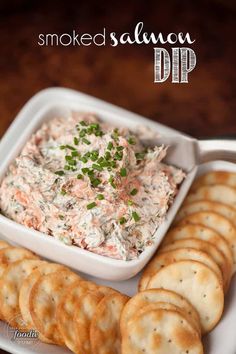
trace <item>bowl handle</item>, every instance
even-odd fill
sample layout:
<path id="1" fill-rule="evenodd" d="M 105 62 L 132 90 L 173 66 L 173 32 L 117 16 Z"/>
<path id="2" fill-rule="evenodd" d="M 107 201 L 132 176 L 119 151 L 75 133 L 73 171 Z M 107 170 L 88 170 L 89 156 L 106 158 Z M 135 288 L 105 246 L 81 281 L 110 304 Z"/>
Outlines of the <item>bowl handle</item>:
<path id="1" fill-rule="evenodd" d="M 214 160 L 218 160 L 221 159 L 234 162 L 236 161 L 236 139 L 228 139 L 223 140 L 217 139 L 213 139 L 211 140 L 199 140 L 198 144 L 199 150 L 199 162 L 202 163 Z"/>

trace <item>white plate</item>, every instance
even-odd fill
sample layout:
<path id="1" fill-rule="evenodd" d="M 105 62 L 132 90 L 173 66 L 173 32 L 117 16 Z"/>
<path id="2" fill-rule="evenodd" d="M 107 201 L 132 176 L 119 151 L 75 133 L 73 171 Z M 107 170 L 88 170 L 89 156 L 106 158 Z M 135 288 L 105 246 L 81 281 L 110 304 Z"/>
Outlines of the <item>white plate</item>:
<path id="1" fill-rule="evenodd" d="M 203 339 L 204 344 L 205 354 L 236 354 L 236 337 L 235 333 L 236 329 L 236 276 L 232 280 L 230 289 L 225 299 L 225 308 L 223 317 L 217 327 Z M 9 333 L 9 328 L 5 324 L 0 322 L 0 347 L 14 354 L 69 354 L 70 352 L 63 348 L 52 345 L 43 344 L 39 342 L 28 343 L 24 344 L 11 341 L 12 333 Z M 91 276 L 84 275 L 84 277 L 97 283 L 112 287 L 130 296 L 134 295 L 137 291 L 137 286 L 140 275 L 139 273 L 137 276 L 129 280 L 118 282 L 105 281 Z M 216 161 L 204 164 L 199 167 L 198 174 L 201 174 L 210 170 L 223 170 L 236 172 L 236 164 L 222 161 Z"/>

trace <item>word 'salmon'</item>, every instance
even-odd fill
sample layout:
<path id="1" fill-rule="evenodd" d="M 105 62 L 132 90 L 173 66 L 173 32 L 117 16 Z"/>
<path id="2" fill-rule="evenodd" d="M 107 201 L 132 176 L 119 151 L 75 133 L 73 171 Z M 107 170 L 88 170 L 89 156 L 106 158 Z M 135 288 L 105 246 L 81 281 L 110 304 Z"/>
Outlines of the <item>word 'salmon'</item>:
<path id="1" fill-rule="evenodd" d="M 116 48 L 119 45 L 154 45 L 161 44 L 166 46 L 170 45 L 174 45 L 177 47 L 171 48 L 171 55 L 166 48 L 154 48 L 154 83 L 161 83 L 167 80 L 171 73 L 172 83 L 188 83 L 188 74 L 196 67 L 196 56 L 194 50 L 188 47 L 181 47 L 185 44 L 192 45 L 195 41 L 188 32 L 184 34 L 183 32 L 176 33 L 172 32 L 165 35 L 161 32 L 157 34 L 153 32 L 149 33 L 144 31 L 144 22 L 140 22 L 136 24 L 133 32 L 126 32 L 119 34 L 115 32 L 108 32 L 105 27 L 101 32 L 95 34 L 85 33 L 80 33 L 75 30 L 70 33 L 64 33 L 60 34 L 52 33 L 45 34 L 41 33 L 38 37 L 38 46 L 89 46 L 93 45 L 98 46 L 102 46 L 109 45 Z"/>

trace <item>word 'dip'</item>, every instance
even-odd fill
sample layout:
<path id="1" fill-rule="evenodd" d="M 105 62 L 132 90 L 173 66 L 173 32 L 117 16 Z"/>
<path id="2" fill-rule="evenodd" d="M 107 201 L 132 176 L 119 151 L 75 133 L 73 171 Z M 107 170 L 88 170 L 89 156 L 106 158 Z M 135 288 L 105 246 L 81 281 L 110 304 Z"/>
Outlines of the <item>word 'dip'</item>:
<path id="1" fill-rule="evenodd" d="M 172 61 L 170 54 L 166 49 L 162 48 L 154 48 L 154 83 L 160 83 L 166 81 L 169 77 L 172 71 L 172 83 L 188 83 L 188 74 L 195 68 L 196 64 L 196 57 L 195 53 L 192 49 L 184 47 L 178 48 L 172 48 Z"/>

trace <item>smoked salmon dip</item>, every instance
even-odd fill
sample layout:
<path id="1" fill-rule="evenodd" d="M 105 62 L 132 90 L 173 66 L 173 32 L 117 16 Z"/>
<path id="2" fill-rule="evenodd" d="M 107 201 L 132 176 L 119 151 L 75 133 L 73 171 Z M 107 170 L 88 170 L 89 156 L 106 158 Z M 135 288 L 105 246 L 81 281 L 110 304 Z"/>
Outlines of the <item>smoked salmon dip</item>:
<path id="1" fill-rule="evenodd" d="M 37 230 L 61 241 L 68 245 L 74 245 L 98 254 L 117 259 L 128 260 L 134 259 L 154 242 L 155 232 L 164 219 L 168 209 L 178 191 L 179 184 L 183 181 L 185 175 L 180 169 L 164 164 L 162 161 L 168 152 L 166 147 L 162 145 L 149 148 L 141 142 L 147 132 L 144 128 L 134 132 L 126 128 L 117 128 L 99 120 L 96 115 L 89 113 L 78 113 L 72 112 L 68 118 L 62 117 L 56 117 L 45 122 L 26 144 L 20 154 L 10 166 L 0 185 L 0 203 L 1 213 L 7 217 L 27 227 Z"/>

